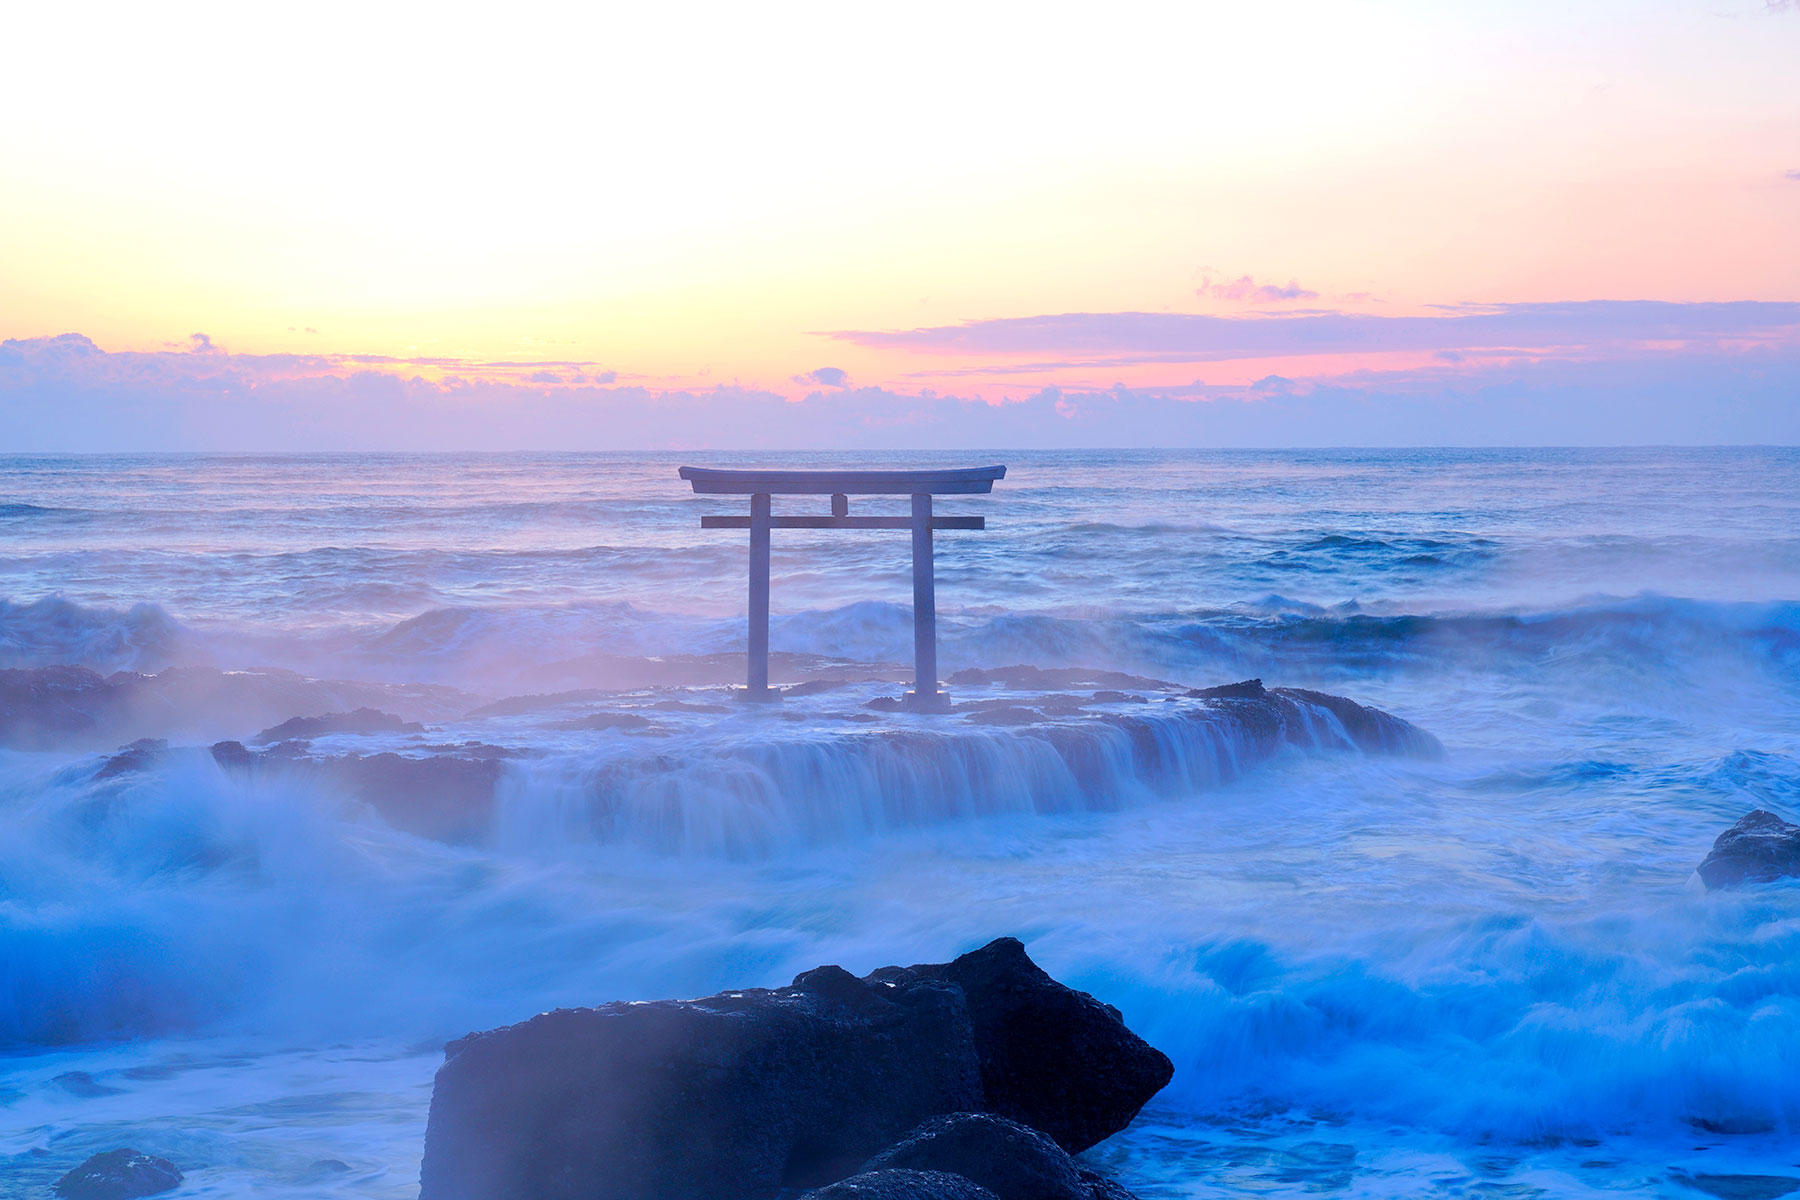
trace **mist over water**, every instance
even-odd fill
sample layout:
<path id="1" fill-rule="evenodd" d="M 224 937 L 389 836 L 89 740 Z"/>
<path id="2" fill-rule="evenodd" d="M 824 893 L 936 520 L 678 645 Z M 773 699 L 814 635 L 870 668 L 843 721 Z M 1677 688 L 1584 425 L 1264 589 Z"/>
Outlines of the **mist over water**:
<path id="1" fill-rule="evenodd" d="M 430 1080 L 444 1039 L 556 1006 L 777 984 L 814 965 L 938 961 L 1001 934 L 1020 935 L 1047 970 L 1112 1002 L 1177 1064 L 1176 1081 L 1130 1132 L 1091 1153 L 1144 1195 L 1665 1195 L 1717 1174 L 1800 1175 L 1800 886 L 1705 894 L 1691 873 L 1719 831 L 1753 807 L 1800 811 L 1800 459 L 1792 450 L 977 453 L 1009 468 L 993 497 L 940 501 L 941 511 L 986 514 L 989 530 L 937 539 L 942 669 L 1081 666 L 1203 687 L 1252 676 L 1379 705 L 1440 737 L 1442 758 L 1363 756 L 1331 738 L 1265 757 L 1157 702 L 1158 764 L 1097 732 L 870 713 L 911 658 L 907 546 L 903 535 L 778 532 L 773 557 L 776 667 L 858 682 L 761 709 L 733 705 L 693 661 L 743 650 L 744 535 L 699 531 L 699 515 L 737 505 L 684 493 L 673 457 L 641 455 L 0 458 L 0 668 L 78 665 L 105 672 L 275 668 L 330 682 L 342 704 L 306 713 L 194 708 L 157 716 L 176 748 L 156 770 L 95 779 L 104 746 L 0 750 L 0 1193 L 25 1197 L 91 1151 L 129 1144 L 190 1164 L 200 1195 L 412 1197 Z M 455 843 L 404 833 L 320 778 L 246 782 L 222 771 L 203 746 L 367 699 L 451 744 L 474 739 L 528 752 L 504 762 L 491 829 Z M 576 689 L 623 689 L 642 725 L 571 730 L 567 706 L 495 703 Z M 341 738 L 320 745 L 405 749 L 406 738 Z M 1054 747 L 1092 738 L 1077 778 Z M 842 460 L 792 454 L 757 459 L 820 468 Z"/>

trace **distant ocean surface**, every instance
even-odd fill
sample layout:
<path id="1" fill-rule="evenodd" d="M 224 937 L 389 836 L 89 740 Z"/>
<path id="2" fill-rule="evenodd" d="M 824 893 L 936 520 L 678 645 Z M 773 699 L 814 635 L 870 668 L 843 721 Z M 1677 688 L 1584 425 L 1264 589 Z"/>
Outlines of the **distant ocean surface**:
<path id="1" fill-rule="evenodd" d="M 195 755 L 154 771 L 96 780 L 107 746 L 0 749 L 0 1197 L 31 1196 L 87 1153 L 128 1144 L 181 1162 L 198 1196 L 411 1198 L 443 1041 L 553 1007 L 781 984 L 811 966 L 934 962 L 1011 933 L 1053 974 L 1107 1000 L 1177 1064 L 1174 1082 L 1129 1131 L 1088 1154 L 1143 1196 L 1772 1196 L 1800 1170 L 1800 885 L 1707 894 L 1691 873 L 1719 832 L 1755 806 L 1800 817 L 1800 450 L 1631 450 L 974 453 L 963 455 L 0 456 L 0 667 L 280 669 L 413 706 L 434 740 L 511 746 L 491 830 L 455 845 L 398 831 L 322 786 L 247 787 Z M 695 465 L 1008 465 L 992 496 L 940 499 L 939 512 L 984 514 L 988 531 L 938 535 L 942 672 L 1020 665 L 1102 668 L 1197 687 L 1249 678 L 1342 694 L 1413 721 L 1446 744 L 1438 761 L 1297 750 L 1258 764 L 1191 763 L 1190 784 L 1149 786 L 1129 761 L 1099 765 L 1103 795 L 1057 777 L 1031 730 L 912 714 L 869 725 L 875 682 L 773 706 L 738 706 L 717 689 L 744 643 L 745 535 L 698 529 L 701 513 L 743 511 L 742 499 L 694 497 L 675 471 Z M 773 559 L 775 670 L 906 678 L 912 643 L 905 534 L 777 531 Z M 599 731 L 494 701 L 592 689 L 624 695 L 655 719 Z M 873 762 L 915 728 L 960 739 L 902 804 Z M 177 746 L 253 736 L 262 724 L 203 712 L 159 714 Z M 598 819 L 595 782 L 629 798 Z M 824 511 L 823 499 L 786 498 L 776 512 Z"/>

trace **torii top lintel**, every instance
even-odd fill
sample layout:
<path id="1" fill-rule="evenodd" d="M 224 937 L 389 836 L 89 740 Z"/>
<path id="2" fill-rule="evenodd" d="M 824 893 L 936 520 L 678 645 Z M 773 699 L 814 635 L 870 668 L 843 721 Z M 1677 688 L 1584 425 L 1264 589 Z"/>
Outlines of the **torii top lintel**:
<path id="1" fill-rule="evenodd" d="M 978 468 L 927 470 L 867 471 L 720 469 L 681 466 L 678 474 L 700 494 L 835 494 L 850 495 L 991 494 L 994 482 L 1005 477 L 1006 467 L 998 465 Z"/>
<path id="2" fill-rule="evenodd" d="M 747 673 L 746 697 L 763 700 L 776 694 L 768 686 L 770 536 L 772 529 L 911 530 L 914 603 L 915 685 L 907 701 L 917 709 L 942 709 L 946 703 L 937 685 L 933 530 L 983 530 L 986 522 L 979 516 L 934 516 L 933 495 L 991 494 L 995 482 L 1005 477 L 1004 465 L 958 469 L 861 471 L 680 468 L 678 473 L 699 494 L 749 495 L 752 504 L 749 516 L 705 514 L 700 523 L 705 529 L 748 529 L 749 561 Z M 910 495 L 910 516 L 849 516 L 849 495 Z M 830 495 L 832 516 L 773 516 L 771 500 L 777 494 Z"/>

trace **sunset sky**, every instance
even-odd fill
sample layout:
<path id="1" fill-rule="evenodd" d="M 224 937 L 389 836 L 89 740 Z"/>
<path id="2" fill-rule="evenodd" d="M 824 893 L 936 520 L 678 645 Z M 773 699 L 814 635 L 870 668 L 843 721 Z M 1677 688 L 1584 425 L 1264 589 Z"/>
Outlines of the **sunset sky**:
<path id="1" fill-rule="evenodd" d="M 1800 5 L 1750 0 L 1265 5 L 19 5 L 9 11 L 0 144 L 0 409 L 15 449 L 783 445 L 1257 444 L 1800 440 Z"/>

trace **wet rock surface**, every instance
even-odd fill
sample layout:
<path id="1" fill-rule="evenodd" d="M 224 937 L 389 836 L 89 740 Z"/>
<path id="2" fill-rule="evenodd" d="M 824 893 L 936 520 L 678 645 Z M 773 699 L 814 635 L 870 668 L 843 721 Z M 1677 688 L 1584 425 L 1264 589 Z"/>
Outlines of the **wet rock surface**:
<path id="1" fill-rule="evenodd" d="M 1710 852 L 1696 869 L 1708 890 L 1736 887 L 1791 877 L 1800 877 L 1800 825 L 1789 824 L 1773 812 L 1757 809 L 1747 814 L 1716 839 Z"/>
<path id="2" fill-rule="evenodd" d="M 986 1101 L 982 1108 L 1048 1134 L 1069 1153 L 1078 1153 L 1126 1127 L 1142 1106 L 1168 1083 L 1174 1071 L 1169 1059 L 1130 1030 L 1118 1010 L 1053 979 L 1030 959 L 1021 941 L 1003 937 L 948 964 L 882 969 L 872 977 L 901 980 L 910 976 L 943 979 L 956 984 L 967 998 Z"/>
<path id="3" fill-rule="evenodd" d="M 183 1181 L 182 1173 L 170 1162 L 132 1149 L 118 1149 L 93 1156 L 60 1178 L 52 1187 L 55 1194 L 68 1200 L 125 1200 L 162 1193 L 178 1187 Z"/>
<path id="4" fill-rule="evenodd" d="M 1047 1135 L 1005 1118 L 985 1113 L 956 1113 L 929 1119 L 900 1142 L 877 1155 L 864 1165 L 865 1172 L 893 1168 L 948 1172 L 980 1184 L 1001 1200 L 1091 1200 L 1092 1190 L 1072 1158 Z"/>
<path id="5" fill-rule="evenodd" d="M 943 1172 L 890 1169 L 862 1173 L 804 1194 L 801 1200 L 999 1200 L 994 1193 L 962 1176 Z"/>
<path id="6" fill-rule="evenodd" d="M 829 1197 L 981 1196 L 995 1193 L 912 1175 L 961 1163 L 1009 1189 L 998 1200 L 1096 1196 L 1061 1146 L 1085 1147 L 1122 1127 L 1171 1075 L 1169 1060 L 1126 1029 L 1116 1010 L 1054 981 L 1034 965 L 1016 939 L 1002 939 L 950 963 L 882 968 L 861 979 L 834 965 L 805 972 L 788 988 L 731 992 L 708 998 L 561 1010 L 453 1042 L 436 1079 L 426 1139 L 420 1200 L 770 1200 L 784 1189 L 820 1188 Z"/>

